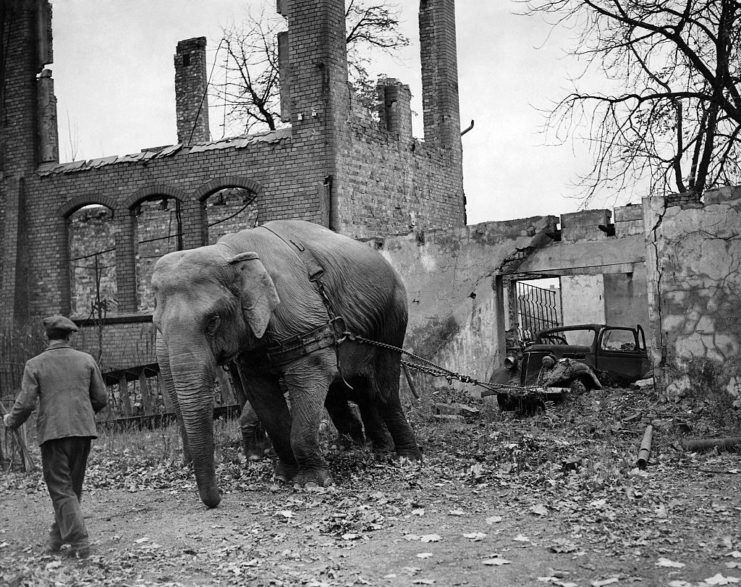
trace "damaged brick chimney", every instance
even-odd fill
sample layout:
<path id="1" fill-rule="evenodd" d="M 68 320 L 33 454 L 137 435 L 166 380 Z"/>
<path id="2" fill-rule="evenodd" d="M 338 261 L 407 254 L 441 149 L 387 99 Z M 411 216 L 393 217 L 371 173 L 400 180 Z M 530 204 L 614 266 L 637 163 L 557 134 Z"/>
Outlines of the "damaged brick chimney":
<path id="1" fill-rule="evenodd" d="M 205 37 L 199 37 L 180 41 L 177 46 L 176 53 L 174 57 L 177 130 L 178 143 L 189 145 L 206 142 L 210 140 L 208 109 L 206 59 L 206 46 L 207 42 Z"/>
<path id="2" fill-rule="evenodd" d="M 450 150 L 460 155 L 461 150 L 455 16 L 455 0 L 420 0 L 419 23 L 422 65 L 423 105 L 424 135 L 425 141 Z"/>

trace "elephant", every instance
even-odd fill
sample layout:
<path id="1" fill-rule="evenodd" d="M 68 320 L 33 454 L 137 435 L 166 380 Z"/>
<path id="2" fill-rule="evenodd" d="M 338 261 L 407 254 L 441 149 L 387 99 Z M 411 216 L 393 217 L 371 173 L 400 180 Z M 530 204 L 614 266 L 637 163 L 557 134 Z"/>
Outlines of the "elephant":
<path id="1" fill-rule="evenodd" d="M 300 220 L 278 220 L 221 237 L 216 244 L 168 253 L 156 262 L 152 277 L 155 306 L 153 321 L 157 331 L 156 352 L 164 387 L 171 398 L 182 429 L 184 451 L 190 455 L 201 500 L 208 507 L 217 507 L 221 499 L 215 478 L 212 412 L 214 373 L 218 365 L 235 365 L 244 391 L 269 436 L 277 457 L 274 469 L 275 479 L 300 485 L 333 483 L 319 446 L 319 427 L 325 402 L 338 430 L 357 437 L 358 430 L 347 401 L 357 403 L 366 433 L 377 447 L 392 445 L 397 455 L 414 460 L 421 460 L 421 452 L 401 404 L 399 392 L 402 347 L 407 325 L 407 294 L 400 276 L 378 251 L 369 246 L 317 224 Z M 290 402 L 290 412 L 283 393 L 286 389 Z"/>
<path id="2" fill-rule="evenodd" d="M 338 433 L 338 445 L 345 449 L 349 449 L 353 446 L 365 446 L 367 439 L 362 420 L 348 403 L 343 390 L 338 386 L 330 386 L 328 395 L 325 401 L 325 407 Z M 245 458 L 249 461 L 261 460 L 265 455 L 270 453 L 272 446 L 260 421 L 254 409 L 244 395 L 241 379 L 237 376 L 234 380 L 235 388 L 240 389 L 238 393 L 242 408 L 239 423 L 242 436 L 242 446 Z M 364 424 L 369 427 L 381 425 L 385 428 L 373 435 L 376 439 L 373 447 L 379 452 L 386 452 L 393 448 L 393 442 L 388 441 L 388 432 L 382 422 L 368 423 Z M 381 439 L 385 432 L 386 439 Z"/>

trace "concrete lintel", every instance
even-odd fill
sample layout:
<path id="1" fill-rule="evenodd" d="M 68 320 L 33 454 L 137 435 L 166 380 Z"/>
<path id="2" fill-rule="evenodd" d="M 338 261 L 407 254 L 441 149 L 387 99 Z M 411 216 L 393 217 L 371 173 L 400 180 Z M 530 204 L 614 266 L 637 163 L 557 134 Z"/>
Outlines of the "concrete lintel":
<path id="1" fill-rule="evenodd" d="M 558 275 L 621 273 L 631 272 L 634 264 L 645 262 L 645 241 L 641 234 L 602 241 L 562 242 L 554 242 L 532 253 L 517 269 L 517 273 L 547 274 Z"/>
<path id="2" fill-rule="evenodd" d="M 607 265 L 585 266 L 544 270 L 540 270 L 533 274 L 530 270 L 526 271 L 518 270 L 516 274 L 520 275 L 524 274 L 528 275 L 537 276 L 538 278 L 551 276 L 556 277 L 561 276 L 584 275 L 624 274 L 634 272 L 636 263 L 621 263 L 614 265 Z"/>

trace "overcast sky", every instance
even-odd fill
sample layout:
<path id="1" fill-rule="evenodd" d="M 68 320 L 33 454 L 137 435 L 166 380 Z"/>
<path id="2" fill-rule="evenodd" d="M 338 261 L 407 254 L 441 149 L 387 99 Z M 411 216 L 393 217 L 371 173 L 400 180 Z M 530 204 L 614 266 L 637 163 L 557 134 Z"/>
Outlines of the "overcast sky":
<path id="1" fill-rule="evenodd" d="M 578 65 L 566 57 L 569 31 L 553 33 L 544 21 L 517 15 L 518 4 L 511 0 L 456 0 L 461 128 L 475 120 L 474 129 L 463 136 L 464 178 L 469 223 L 577 211 L 579 203 L 575 180 L 589 165 L 584 145 L 549 146 L 543 131 L 543 111 L 570 89 L 569 77 L 579 71 Z M 178 41 L 192 37 L 207 36 L 209 63 L 213 61 L 222 26 L 243 20 L 247 8 L 259 5 L 263 0 L 53 0 L 54 52 L 53 74 L 58 102 L 60 157 L 68 162 L 74 149 L 77 160 L 137 152 L 143 148 L 176 143 L 173 54 Z M 412 87 L 416 135 L 421 135 L 421 91 L 417 13 L 419 0 L 397 0 L 403 20 L 403 30 L 413 42 L 396 60 L 382 59 L 375 72 L 398 78 Z M 218 117 L 211 113 L 212 134 L 219 139 Z M 589 206 L 613 208 L 612 201 L 598 201 Z M 275 0 L 264 0 L 270 11 L 274 9 Z"/>

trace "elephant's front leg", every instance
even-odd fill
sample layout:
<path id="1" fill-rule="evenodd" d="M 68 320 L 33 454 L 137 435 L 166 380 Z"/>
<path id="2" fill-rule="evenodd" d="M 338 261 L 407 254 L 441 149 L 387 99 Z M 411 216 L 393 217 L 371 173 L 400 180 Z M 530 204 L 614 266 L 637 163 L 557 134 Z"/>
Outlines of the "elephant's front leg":
<path id="1" fill-rule="evenodd" d="M 291 482 L 298 472 L 298 466 L 291 447 L 291 416 L 282 391 L 278 384 L 277 378 L 272 376 L 246 375 L 243 369 L 242 376 L 244 383 L 245 392 L 261 423 L 270 438 L 278 458 L 275 468 L 275 476 L 278 481 Z"/>
<path id="2" fill-rule="evenodd" d="M 314 484 L 327 487 L 333 483 L 319 446 L 319 429 L 325 401 L 329 386 L 336 374 L 336 357 L 333 349 L 326 349 L 307 356 L 291 364 L 284 372 L 283 380 L 288 390 L 291 404 L 291 418 L 292 422 L 290 439 L 292 450 L 298 466 L 298 473 L 295 480 L 299 485 Z"/>

